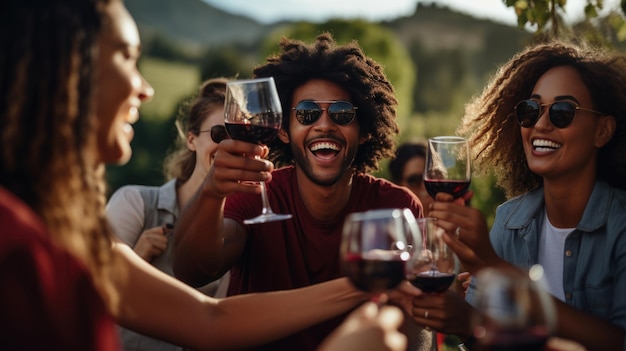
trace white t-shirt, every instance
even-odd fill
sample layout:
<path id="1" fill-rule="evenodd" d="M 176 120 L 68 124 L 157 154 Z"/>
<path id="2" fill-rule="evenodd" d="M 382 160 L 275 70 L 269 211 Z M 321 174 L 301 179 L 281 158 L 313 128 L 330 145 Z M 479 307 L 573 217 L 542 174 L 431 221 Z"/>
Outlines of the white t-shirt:
<path id="1" fill-rule="evenodd" d="M 544 210 L 544 225 L 540 232 L 538 256 L 538 263 L 543 266 L 546 288 L 550 294 L 564 302 L 563 275 L 564 251 L 565 243 L 567 236 L 575 230 L 575 228 L 559 228 L 555 227 L 551 224 L 547 215 Z"/>

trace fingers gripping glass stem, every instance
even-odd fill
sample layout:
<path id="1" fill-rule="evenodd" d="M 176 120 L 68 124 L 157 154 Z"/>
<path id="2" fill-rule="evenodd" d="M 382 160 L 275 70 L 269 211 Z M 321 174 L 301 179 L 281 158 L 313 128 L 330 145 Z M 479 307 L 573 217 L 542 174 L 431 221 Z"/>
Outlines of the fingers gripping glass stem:
<path id="1" fill-rule="evenodd" d="M 275 138 L 281 125 L 282 115 L 282 109 L 273 77 L 232 81 L 227 83 L 224 112 L 225 120 L 225 125 L 229 135 L 234 139 L 262 145 L 267 145 Z M 244 224 L 250 224 L 289 219 L 292 214 L 277 214 L 272 211 L 269 203 L 265 182 L 260 182 L 263 207 L 261 215 L 253 218 L 244 220 Z"/>

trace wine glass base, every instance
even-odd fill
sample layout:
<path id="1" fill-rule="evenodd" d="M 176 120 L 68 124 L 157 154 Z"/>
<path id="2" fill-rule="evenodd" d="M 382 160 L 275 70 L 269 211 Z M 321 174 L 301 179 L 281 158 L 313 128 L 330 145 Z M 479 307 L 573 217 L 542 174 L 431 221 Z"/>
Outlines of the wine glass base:
<path id="1" fill-rule="evenodd" d="M 256 217 L 244 220 L 243 223 L 247 225 L 250 224 L 254 224 L 278 221 L 290 219 L 292 218 L 292 214 L 283 214 L 269 213 L 267 214 L 262 214 Z"/>

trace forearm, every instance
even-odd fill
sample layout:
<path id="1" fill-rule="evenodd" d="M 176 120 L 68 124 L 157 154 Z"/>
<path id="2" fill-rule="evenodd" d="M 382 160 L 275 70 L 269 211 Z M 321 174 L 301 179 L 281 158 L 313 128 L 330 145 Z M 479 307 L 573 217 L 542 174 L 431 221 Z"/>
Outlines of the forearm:
<path id="1" fill-rule="evenodd" d="M 121 299 L 121 310 L 116 314 L 118 322 L 123 326 L 166 341 L 196 349 L 219 350 L 248 347 L 272 341 L 291 334 L 349 310 L 368 298 L 367 294 L 358 291 L 344 278 L 305 288 L 287 291 L 244 295 L 219 300 L 205 296 L 193 289 L 155 269 L 133 254 L 128 255 L 128 247 L 117 249 L 123 252 L 128 274 L 125 279 L 120 278 L 117 282 Z"/>
<path id="2" fill-rule="evenodd" d="M 220 300 L 216 317 L 229 320 L 228 324 L 236 325 L 236 328 L 222 330 L 223 336 L 235 341 L 241 337 L 240 330 L 246 330 L 248 334 L 246 342 L 262 343 L 289 335 L 350 310 L 369 298 L 368 294 L 358 291 L 348 282 L 347 278 L 341 278 L 335 280 L 299 289 L 268 293 L 241 295 L 235 296 Z"/>
<path id="3" fill-rule="evenodd" d="M 602 319 L 581 311 L 555 299 L 555 304 L 557 315 L 557 325 L 556 336 L 575 341 L 583 345 L 588 351 L 601 350 L 622 350 L 625 334 L 623 329 Z"/>
<path id="4" fill-rule="evenodd" d="M 222 235 L 224 198 L 208 197 L 200 190 L 182 211 L 176 225 L 174 241 L 173 270 L 177 278 L 193 286 L 200 286 L 209 282 L 222 261 L 223 247 L 224 240 Z"/>

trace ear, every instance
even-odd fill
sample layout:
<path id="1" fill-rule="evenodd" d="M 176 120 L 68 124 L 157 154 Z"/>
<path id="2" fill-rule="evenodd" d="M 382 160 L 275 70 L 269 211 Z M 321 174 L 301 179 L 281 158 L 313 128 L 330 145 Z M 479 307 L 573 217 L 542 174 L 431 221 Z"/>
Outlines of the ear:
<path id="1" fill-rule="evenodd" d="M 198 136 L 192 133 L 193 132 L 188 132 L 186 142 L 187 148 L 193 152 L 195 152 L 197 148 L 195 144 L 196 141 Z"/>
<path id="2" fill-rule="evenodd" d="M 278 130 L 278 137 L 282 142 L 286 144 L 290 143 L 290 141 L 288 133 L 282 128 Z"/>
<path id="3" fill-rule="evenodd" d="M 616 121 L 614 116 L 601 116 L 599 122 L 597 130 L 596 128 L 595 146 L 599 148 L 603 147 L 606 144 L 610 141 L 614 134 L 616 127 Z"/>

